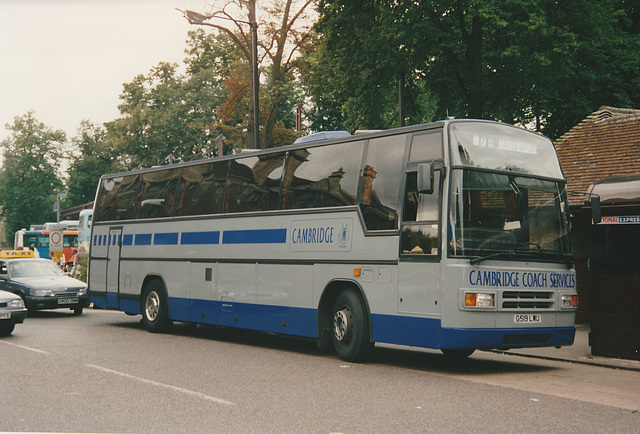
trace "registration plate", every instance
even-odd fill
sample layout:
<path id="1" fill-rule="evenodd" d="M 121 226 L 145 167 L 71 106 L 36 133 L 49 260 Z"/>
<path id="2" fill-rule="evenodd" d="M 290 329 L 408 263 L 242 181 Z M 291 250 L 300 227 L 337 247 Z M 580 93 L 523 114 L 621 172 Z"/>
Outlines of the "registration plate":
<path id="1" fill-rule="evenodd" d="M 3 312 L 1 313 L 0 314 L 0 319 L 10 319 L 11 317 L 11 313 L 9 312 Z"/>
<path id="2" fill-rule="evenodd" d="M 73 297 L 71 298 L 60 298 L 58 299 L 58 303 L 59 305 L 74 304 L 78 303 L 79 299 L 77 297 Z"/>
<path id="3" fill-rule="evenodd" d="M 540 323 L 541 321 L 541 314 L 515 314 L 514 317 L 514 322 L 517 323 Z"/>

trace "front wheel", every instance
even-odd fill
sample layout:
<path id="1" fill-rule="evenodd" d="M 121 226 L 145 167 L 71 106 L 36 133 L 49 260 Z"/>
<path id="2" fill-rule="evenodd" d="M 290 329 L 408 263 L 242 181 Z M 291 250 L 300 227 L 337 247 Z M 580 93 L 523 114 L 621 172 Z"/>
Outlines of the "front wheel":
<path id="1" fill-rule="evenodd" d="M 0 336 L 9 336 L 13 332 L 15 325 L 15 324 L 11 323 L 13 324 L 0 324 Z"/>
<path id="2" fill-rule="evenodd" d="M 169 327 L 170 323 L 168 313 L 168 305 L 166 293 L 162 284 L 157 281 L 152 281 L 146 286 L 142 297 L 141 304 L 142 320 L 143 324 L 148 331 L 154 333 L 161 333 L 166 331 Z"/>
<path id="3" fill-rule="evenodd" d="M 369 340 L 368 315 L 360 296 L 353 290 L 344 290 L 337 296 L 333 309 L 333 344 L 337 354 L 343 361 L 356 362 L 364 360 L 368 355 L 374 344 Z"/>

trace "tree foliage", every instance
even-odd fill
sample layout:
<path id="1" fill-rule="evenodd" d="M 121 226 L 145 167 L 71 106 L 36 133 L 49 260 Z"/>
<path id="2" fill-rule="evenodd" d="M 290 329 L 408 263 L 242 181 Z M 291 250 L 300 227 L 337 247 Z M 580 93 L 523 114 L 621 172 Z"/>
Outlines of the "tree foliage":
<path id="1" fill-rule="evenodd" d="M 59 166 L 62 156 L 62 147 L 67 138 L 63 131 L 50 129 L 34 117 L 34 113 L 31 111 L 24 115 L 15 117 L 13 123 L 5 126 L 11 133 L 10 137 L 1 142 L 0 146 L 3 157 L 3 164 L 0 170 L 0 213 L 5 223 L 4 232 L 5 240 L 11 241 L 15 232 L 22 228 L 27 228 L 32 224 L 38 224 L 54 220 L 53 204 L 56 200 L 57 190 L 62 188 L 59 171 Z"/>
<path id="2" fill-rule="evenodd" d="M 84 120 L 78 129 L 78 134 L 71 141 L 73 149 L 69 156 L 70 163 L 68 171 L 69 179 L 67 185 L 68 196 L 65 205 L 70 207 L 82 205 L 93 201 L 95 196 L 99 179 L 103 174 L 120 170 L 115 163 L 115 156 L 113 151 L 105 142 L 106 132 L 104 128 Z"/>
<path id="3" fill-rule="evenodd" d="M 304 76 L 306 85 L 316 105 L 313 121 L 316 127 L 353 128 L 386 128 L 397 125 L 397 83 L 399 77 L 405 77 L 406 123 L 416 123 L 451 116 L 495 119 L 525 124 L 535 121 L 548 135 L 557 136 L 601 105 L 636 106 L 640 103 L 640 57 L 638 49 L 638 8 L 635 2 L 616 0 L 568 0 L 561 2 L 546 0 L 458 0 L 417 2 L 412 0 L 321 0 L 318 7 L 320 18 L 315 28 L 318 42 L 304 57 L 308 68 Z"/>
<path id="4" fill-rule="evenodd" d="M 119 164 L 125 168 L 147 167 L 171 161 L 184 161 L 215 156 L 218 146 L 215 138 L 229 130 L 220 121 L 218 114 L 219 107 L 225 102 L 228 95 L 224 82 L 234 61 L 234 48 L 224 36 L 208 35 L 201 30 L 189 33 L 185 74 L 178 73 L 178 65 L 162 62 L 145 75 L 138 75 L 130 82 L 124 84 L 119 109 L 123 116 L 105 124 L 107 131 L 105 139 L 117 153 Z M 228 142 L 226 152 L 230 151 L 235 142 Z"/>

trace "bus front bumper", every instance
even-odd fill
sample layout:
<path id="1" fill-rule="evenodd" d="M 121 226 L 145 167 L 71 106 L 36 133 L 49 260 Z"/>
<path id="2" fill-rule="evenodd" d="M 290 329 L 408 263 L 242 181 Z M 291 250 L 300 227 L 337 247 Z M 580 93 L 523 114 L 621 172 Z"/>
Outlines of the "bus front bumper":
<path id="1" fill-rule="evenodd" d="M 515 348 L 548 347 L 556 347 L 572 345 L 575 337 L 575 327 L 558 327 L 554 328 L 501 329 L 476 329 L 442 328 L 441 340 L 441 349 L 498 349 L 503 350 Z"/>

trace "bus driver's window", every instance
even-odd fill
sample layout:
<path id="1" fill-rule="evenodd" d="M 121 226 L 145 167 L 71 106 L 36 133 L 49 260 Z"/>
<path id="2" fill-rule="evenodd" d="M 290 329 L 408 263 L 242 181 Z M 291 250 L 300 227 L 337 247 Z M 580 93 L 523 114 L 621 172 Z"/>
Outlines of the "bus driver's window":
<path id="1" fill-rule="evenodd" d="M 434 176 L 435 185 L 433 194 L 420 194 L 417 190 L 417 172 L 407 173 L 402 223 L 401 244 L 401 254 L 406 255 L 438 255 L 438 250 L 440 191 L 440 176 Z"/>

